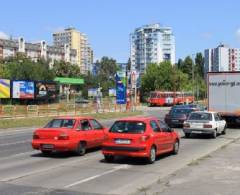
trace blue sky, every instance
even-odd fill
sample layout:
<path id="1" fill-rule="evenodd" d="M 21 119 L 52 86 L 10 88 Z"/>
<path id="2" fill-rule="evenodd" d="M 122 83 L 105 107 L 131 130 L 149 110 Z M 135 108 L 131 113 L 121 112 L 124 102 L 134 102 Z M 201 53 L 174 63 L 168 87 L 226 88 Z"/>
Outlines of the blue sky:
<path id="1" fill-rule="evenodd" d="M 0 18 L 0 36 L 7 34 L 15 37 L 22 36 L 28 41 L 32 41 L 45 40 L 52 44 L 52 32 L 66 27 L 73 26 L 87 34 L 94 51 L 95 59 L 99 59 L 103 56 L 107 56 L 115 58 L 119 62 L 126 62 L 129 56 L 129 34 L 136 28 L 146 24 L 155 23 L 172 27 L 176 41 L 176 54 L 177 58 L 183 58 L 197 52 L 201 52 L 206 48 L 216 47 L 221 42 L 226 43 L 233 47 L 240 47 L 240 1 L 236 0 L 200 0 L 196 1 L 190 0 L 110 0 L 70 0 L 66 1 L 56 0 L 46 0 L 36 1 L 28 0 L 16 1 L 10 0 L 6 1 L 2 0 L 0 5 L 1 7 Z"/>

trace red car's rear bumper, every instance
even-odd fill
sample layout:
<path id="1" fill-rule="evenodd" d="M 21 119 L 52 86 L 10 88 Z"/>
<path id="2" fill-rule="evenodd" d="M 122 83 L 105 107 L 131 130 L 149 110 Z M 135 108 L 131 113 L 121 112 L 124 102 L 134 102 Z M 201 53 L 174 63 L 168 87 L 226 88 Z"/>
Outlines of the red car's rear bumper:
<path id="1" fill-rule="evenodd" d="M 41 150 L 56 151 L 70 151 L 75 150 L 76 147 L 75 144 L 72 143 L 68 141 L 60 140 L 62 141 L 45 140 L 33 140 L 32 143 L 32 148 L 37 150 Z"/>
<path id="2" fill-rule="evenodd" d="M 148 151 L 147 146 L 125 146 L 107 145 L 103 145 L 102 148 L 102 153 L 105 155 L 123 156 L 138 157 L 147 157 L 149 156 L 149 152 Z"/>

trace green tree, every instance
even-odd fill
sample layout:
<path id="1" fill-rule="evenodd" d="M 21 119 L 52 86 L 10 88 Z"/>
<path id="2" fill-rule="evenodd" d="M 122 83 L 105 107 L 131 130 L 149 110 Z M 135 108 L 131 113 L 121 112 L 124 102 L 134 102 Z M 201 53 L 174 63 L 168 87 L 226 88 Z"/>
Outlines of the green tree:
<path id="1" fill-rule="evenodd" d="M 184 73 L 189 75 L 189 78 L 192 78 L 192 74 L 193 62 L 190 56 L 187 56 L 184 60 L 182 66 L 181 65 L 180 70 Z"/>
<path id="2" fill-rule="evenodd" d="M 74 65 L 67 62 L 61 61 L 55 61 L 53 66 L 53 70 L 56 76 L 63 77 L 70 77 L 75 78 L 73 77 L 77 78 L 81 76 L 80 67 L 78 65 Z"/>
<path id="3" fill-rule="evenodd" d="M 202 78 L 204 78 L 204 59 L 202 55 L 202 53 L 198 53 L 196 54 L 195 63 L 195 73 L 201 77 Z"/>

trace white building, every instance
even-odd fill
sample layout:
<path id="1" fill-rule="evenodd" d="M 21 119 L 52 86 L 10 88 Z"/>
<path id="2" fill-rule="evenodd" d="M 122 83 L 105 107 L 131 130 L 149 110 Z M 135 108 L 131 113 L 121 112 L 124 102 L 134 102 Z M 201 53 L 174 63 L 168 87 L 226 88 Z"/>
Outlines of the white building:
<path id="1" fill-rule="evenodd" d="M 221 44 L 216 48 L 210 49 L 206 49 L 204 52 L 204 60 L 205 58 L 204 66 L 205 76 L 207 72 L 211 72 L 230 71 L 240 71 L 240 48 L 230 48 L 229 46 L 222 44 Z"/>
<path id="2" fill-rule="evenodd" d="M 22 38 L 17 39 L 19 40 L 12 39 L 14 40 L 4 39 L 0 39 L 0 59 L 4 59 L 10 57 L 14 57 L 18 53 L 25 53 L 27 57 L 31 58 L 34 62 L 41 58 L 45 59 L 50 61 L 50 65 L 52 65 L 56 59 L 56 61 L 58 61 L 62 60 L 68 62 L 72 64 L 76 64 L 76 59 L 77 53 L 76 55 L 76 50 L 73 50 L 67 45 L 64 47 L 49 46 L 45 41 L 41 41 L 38 43 L 28 43 Z"/>
<path id="3" fill-rule="evenodd" d="M 138 28 L 132 33 L 130 35 L 130 45 L 131 65 L 131 69 L 136 70 L 144 74 L 146 68 L 148 64 L 153 63 L 159 63 L 163 61 L 169 61 L 173 64 L 175 64 L 175 38 L 170 27 L 161 27 L 160 24 L 154 24 L 150 25 L 146 25 L 142 27 Z"/>

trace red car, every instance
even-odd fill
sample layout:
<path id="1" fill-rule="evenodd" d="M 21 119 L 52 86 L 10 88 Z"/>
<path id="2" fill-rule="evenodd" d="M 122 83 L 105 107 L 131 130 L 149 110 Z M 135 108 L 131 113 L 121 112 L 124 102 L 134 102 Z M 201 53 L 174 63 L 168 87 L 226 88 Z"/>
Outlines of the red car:
<path id="1" fill-rule="evenodd" d="M 102 152 L 107 162 L 113 161 L 115 156 L 119 156 L 142 157 L 147 158 L 149 163 L 154 163 L 157 155 L 169 152 L 172 152 L 173 154 L 177 154 L 179 149 L 180 139 L 178 133 L 177 133 L 167 126 L 165 122 L 161 121 L 154 117 L 132 117 L 119 120 L 114 123 L 107 134 L 107 137 L 102 146 Z"/>
<path id="2" fill-rule="evenodd" d="M 36 129 L 33 135 L 32 145 L 33 149 L 41 150 L 43 154 L 48 154 L 54 151 L 73 151 L 80 155 L 85 155 L 86 149 L 101 146 L 104 140 L 107 129 L 102 126 L 98 121 L 92 118 L 88 117 L 60 117 L 50 121 L 44 128 Z"/>

